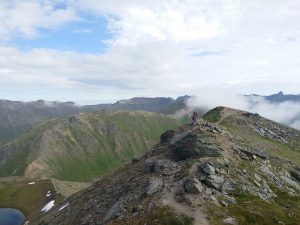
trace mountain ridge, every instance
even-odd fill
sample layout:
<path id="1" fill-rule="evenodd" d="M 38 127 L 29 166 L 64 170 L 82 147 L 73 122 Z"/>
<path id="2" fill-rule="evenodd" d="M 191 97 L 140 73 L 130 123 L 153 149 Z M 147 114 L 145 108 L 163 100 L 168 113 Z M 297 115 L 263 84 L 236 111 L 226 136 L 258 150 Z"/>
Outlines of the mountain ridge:
<path id="1" fill-rule="evenodd" d="M 300 132 L 296 130 L 266 119 L 258 115 L 243 111 L 223 107 L 219 107 L 205 114 L 206 121 L 200 119 L 197 124 L 190 124 L 184 125 L 175 130 L 169 130 L 162 134 L 160 143 L 154 146 L 142 156 L 135 158 L 129 163 L 97 181 L 89 187 L 73 195 L 61 202 L 57 202 L 47 213 L 37 213 L 34 217 L 27 218 L 30 224 L 48 225 L 89 224 L 100 224 L 117 225 L 134 224 L 165 225 L 171 224 L 178 225 L 183 224 L 190 225 L 245 224 L 268 225 L 280 221 L 284 224 L 297 224 L 300 220 L 299 196 L 300 192 Z M 213 119 L 214 123 L 206 122 Z"/>
<path id="2" fill-rule="evenodd" d="M 29 131 L 12 142 L 0 147 L 0 176 L 24 175 L 29 178 L 48 178 L 55 177 L 63 180 L 84 181 L 88 181 L 98 176 L 100 176 L 121 165 L 135 156 L 135 155 L 140 154 L 157 141 L 161 132 L 179 125 L 177 120 L 165 115 L 147 112 L 137 111 L 121 111 L 103 111 L 92 113 L 87 113 L 55 119 L 47 120 L 36 126 Z"/>

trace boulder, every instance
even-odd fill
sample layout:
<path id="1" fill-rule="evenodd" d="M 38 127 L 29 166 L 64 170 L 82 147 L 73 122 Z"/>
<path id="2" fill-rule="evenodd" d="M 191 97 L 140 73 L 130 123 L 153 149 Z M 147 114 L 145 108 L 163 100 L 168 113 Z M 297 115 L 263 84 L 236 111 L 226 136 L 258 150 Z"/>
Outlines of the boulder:
<path id="1" fill-rule="evenodd" d="M 198 194 L 202 192 L 203 188 L 201 182 L 195 178 L 187 178 L 184 182 L 183 187 L 184 185 L 184 189 L 187 193 L 192 194 Z"/>
<path id="2" fill-rule="evenodd" d="M 265 159 L 264 160 L 269 158 L 269 157 L 268 153 L 264 150 L 260 149 L 262 150 L 255 150 L 253 151 L 254 155 L 255 155 L 261 158 L 261 159 Z"/>
<path id="3" fill-rule="evenodd" d="M 160 173 L 167 176 L 174 174 L 179 171 L 181 170 L 181 166 L 177 163 L 173 161 L 169 160 L 165 160 L 157 159 L 150 158 L 145 161 L 144 168 L 145 171 L 148 172 Z"/>
<path id="4" fill-rule="evenodd" d="M 204 164 L 206 165 L 201 165 L 200 168 L 202 171 L 203 172 L 208 175 L 214 175 L 215 173 L 215 169 L 212 165 L 208 164 Z"/>
<path id="5" fill-rule="evenodd" d="M 209 175 L 205 181 L 206 185 L 210 187 L 212 187 L 216 189 L 220 190 L 224 182 L 224 178 L 220 176 L 214 175 L 210 175 L 210 177 Z"/>
<path id="6" fill-rule="evenodd" d="M 176 157 L 177 155 L 178 160 L 184 160 L 191 157 L 220 157 L 221 155 L 221 150 L 218 145 L 212 144 L 204 144 L 202 143 L 194 132 L 190 132 L 192 133 L 185 133 L 176 136 L 169 142 L 174 144 L 172 149 L 174 150 Z M 179 136 L 181 137 L 176 137 Z"/>
<path id="7" fill-rule="evenodd" d="M 162 144 L 168 141 L 174 137 L 176 132 L 173 130 L 168 130 L 162 134 L 160 138 L 160 143 Z"/>
<path id="8" fill-rule="evenodd" d="M 161 178 L 151 177 L 149 181 L 149 184 L 146 190 L 146 194 L 148 195 L 152 195 L 158 192 L 162 189 L 163 185 L 163 179 Z"/>
<path id="9" fill-rule="evenodd" d="M 295 179 L 300 182 L 300 170 L 296 169 L 292 169 L 290 172 L 291 176 Z"/>
<path id="10" fill-rule="evenodd" d="M 236 189 L 236 185 L 229 179 L 226 179 L 223 184 L 221 188 L 222 193 L 228 194 L 232 194 Z"/>
<path id="11" fill-rule="evenodd" d="M 225 224 L 232 225 L 237 225 L 238 224 L 235 218 L 231 217 L 229 217 L 223 220 L 224 225 Z"/>
<path id="12" fill-rule="evenodd" d="M 295 189 L 299 191 L 300 191 L 300 185 L 296 182 L 285 176 L 280 176 L 280 177 L 286 184 Z"/>

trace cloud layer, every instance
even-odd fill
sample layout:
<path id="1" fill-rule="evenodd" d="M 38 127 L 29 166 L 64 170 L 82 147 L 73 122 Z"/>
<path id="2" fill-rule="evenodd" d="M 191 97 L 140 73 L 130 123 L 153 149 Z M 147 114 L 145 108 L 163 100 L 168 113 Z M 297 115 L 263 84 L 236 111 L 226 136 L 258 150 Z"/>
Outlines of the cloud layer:
<path id="1" fill-rule="evenodd" d="M 0 98 L 18 99 L 27 100 L 41 98 L 52 100 L 72 100 L 83 103 L 87 101 L 100 102 L 107 102 L 135 96 L 176 96 L 186 94 L 195 95 L 202 89 L 210 88 L 217 91 L 220 87 L 229 89 L 235 93 L 251 93 L 268 94 L 282 90 L 288 93 L 299 93 L 300 79 L 299 55 L 300 49 L 299 37 L 300 25 L 300 3 L 291 0 L 285 1 L 250 1 L 236 0 L 232 1 L 176 0 L 169 1 L 109 0 L 60 0 L 29 0 L 25 2 L 4 0 L 0 4 Z M 58 49 L 32 49 L 25 51 L 20 50 L 18 46 L 10 46 L 8 41 L 14 38 L 40 38 L 43 30 L 63 29 L 63 26 L 74 21 L 87 20 L 86 15 L 106 18 L 108 31 L 113 36 L 105 42 L 107 48 L 104 53 L 94 54 L 83 54 L 76 52 L 68 52 Z"/>
<path id="2" fill-rule="evenodd" d="M 206 111 L 218 106 L 222 106 L 234 108 L 260 114 L 262 116 L 280 123 L 285 124 L 300 130 L 300 102 L 292 102 L 272 103 L 266 100 L 262 97 L 255 97 L 257 96 L 247 97 L 243 96 L 234 94 L 227 90 L 201 90 L 194 98 L 190 99 L 187 103 L 189 110 L 191 111 L 196 108 L 200 108 Z"/>

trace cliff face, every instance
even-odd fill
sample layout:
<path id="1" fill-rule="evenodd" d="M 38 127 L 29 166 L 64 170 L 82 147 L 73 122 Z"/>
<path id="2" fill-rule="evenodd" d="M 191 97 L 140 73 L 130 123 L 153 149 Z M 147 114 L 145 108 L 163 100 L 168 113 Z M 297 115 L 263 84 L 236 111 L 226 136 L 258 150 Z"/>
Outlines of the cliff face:
<path id="1" fill-rule="evenodd" d="M 97 181 L 89 187 L 73 195 L 61 202 L 54 199 L 54 206 L 46 213 L 38 213 L 31 218 L 27 218 L 30 224 L 113 224 L 199 224 L 275 224 L 279 221 L 283 224 L 298 224 L 300 220 L 300 182 L 299 178 L 300 170 L 300 135 L 299 131 L 289 128 L 263 118 L 258 115 L 232 109 L 219 107 L 205 115 L 206 120 L 212 120 L 216 123 L 210 123 L 199 119 L 199 124 L 183 126 L 176 130 L 169 130 L 162 135 L 160 143 L 149 150 L 146 154 L 135 158 L 129 163 L 114 172 Z"/>

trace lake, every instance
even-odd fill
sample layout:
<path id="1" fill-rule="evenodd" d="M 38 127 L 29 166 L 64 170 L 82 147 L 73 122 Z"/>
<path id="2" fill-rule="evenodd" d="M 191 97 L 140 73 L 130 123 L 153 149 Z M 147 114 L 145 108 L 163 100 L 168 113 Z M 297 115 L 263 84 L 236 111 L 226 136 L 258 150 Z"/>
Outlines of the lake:
<path id="1" fill-rule="evenodd" d="M 0 225 L 21 225 L 24 220 L 24 214 L 20 211 L 15 209 L 7 208 L 0 208 Z"/>

